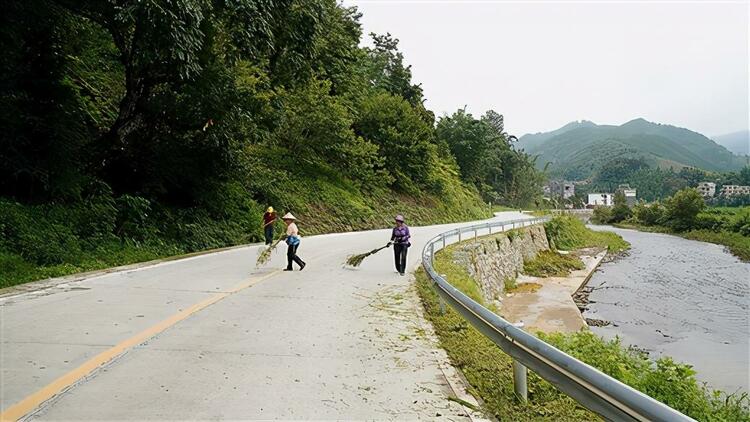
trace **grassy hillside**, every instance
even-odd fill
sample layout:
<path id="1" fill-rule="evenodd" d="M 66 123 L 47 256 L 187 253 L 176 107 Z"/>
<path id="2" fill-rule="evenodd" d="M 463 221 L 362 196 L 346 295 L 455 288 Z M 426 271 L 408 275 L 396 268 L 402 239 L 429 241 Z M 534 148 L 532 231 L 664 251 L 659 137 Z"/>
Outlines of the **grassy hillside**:
<path id="1" fill-rule="evenodd" d="M 518 144 L 527 145 L 527 152 L 538 156 L 537 165 L 543 167 L 549 163 L 550 174 L 572 179 L 586 179 L 604 163 L 616 158 L 641 158 L 653 166 L 664 168 L 672 167 L 677 169 L 687 166 L 710 171 L 729 171 L 741 169 L 745 161 L 701 134 L 682 128 L 654 123 L 641 119 L 637 119 L 619 126 L 597 125 L 569 125 L 557 131 L 551 137 L 544 134 L 529 135 L 522 137 Z"/>

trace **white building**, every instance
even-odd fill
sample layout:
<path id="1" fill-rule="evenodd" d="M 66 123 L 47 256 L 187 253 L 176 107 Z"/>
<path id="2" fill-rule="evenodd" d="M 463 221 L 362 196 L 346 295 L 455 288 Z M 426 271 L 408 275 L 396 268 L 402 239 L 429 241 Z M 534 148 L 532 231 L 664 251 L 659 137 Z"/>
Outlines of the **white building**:
<path id="1" fill-rule="evenodd" d="M 700 194 L 704 197 L 712 197 L 715 195 L 716 191 L 716 183 L 710 182 L 700 182 L 696 188 Z"/>
<path id="2" fill-rule="evenodd" d="M 614 203 L 614 195 L 610 193 L 589 193 L 588 198 L 587 205 L 592 206 L 612 206 Z"/>
<path id="3" fill-rule="evenodd" d="M 736 185 L 724 185 L 721 190 L 721 196 L 731 196 L 750 195 L 750 186 Z"/>

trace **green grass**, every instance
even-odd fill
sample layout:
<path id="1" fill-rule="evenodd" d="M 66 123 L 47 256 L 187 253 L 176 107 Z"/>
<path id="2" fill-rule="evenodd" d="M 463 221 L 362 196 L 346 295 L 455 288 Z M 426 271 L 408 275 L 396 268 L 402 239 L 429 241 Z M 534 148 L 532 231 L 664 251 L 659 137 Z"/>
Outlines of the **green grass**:
<path id="1" fill-rule="evenodd" d="M 436 256 L 441 258 L 434 261 L 434 267 L 438 274 L 444 275 L 446 279 L 450 280 L 451 284 L 468 296 L 477 302 L 481 303 L 486 306 L 484 299 L 478 284 L 469 274 L 465 268 L 460 265 L 455 263 L 452 259 L 447 259 L 444 257 L 452 257 L 456 249 L 458 244 L 450 245 L 440 251 Z"/>
<path id="2" fill-rule="evenodd" d="M 432 323 L 441 345 L 446 351 L 454 366 L 461 370 L 469 384 L 469 392 L 483 401 L 483 411 L 500 421 L 586 421 L 599 420 L 598 416 L 585 409 L 533 373 L 529 372 L 529 399 L 527 403 L 521 402 L 514 397 L 512 375 L 512 359 L 449 307 L 441 314 L 437 295 L 431 281 L 421 268 L 416 275 L 417 288 L 422 301 L 427 319 Z M 654 361 L 641 352 L 624 346 L 618 339 L 607 341 L 587 331 L 577 333 L 545 335 L 538 333 L 543 340 L 631 386 L 679 410 L 700 421 L 750 421 L 750 402 L 747 395 L 727 395 L 721 392 L 708 390 L 694 378 L 695 373 L 689 365 L 678 363 L 667 357 Z M 435 264 L 453 285 L 472 297 L 480 293 L 476 283 L 452 261 L 452 251 L 448 249 L 436 254 Z"/>
<path id="3" fill-rule="evenodd" d="M 85 253 L 80 257 L 70 262 L 51 265 L 34 265 L 17 254 L 0 251 L 0 289 L 31 281 L 64 276 L 84 272 L 103 269 L 174 256 L 189 253 L 177 245 L 149 245 L 121 244 L 117 241 L 106 245 L 99 246 L 96 250 L 90 253 Z"/>
<path id="4" fill-rule="evenodd" d="M 692 231 L 676 234 L 689 239 L 712 243 L 726 246 L 730 252 L 744 262 L 750 262 L 750 237 L 742 235 L 738 233 L 725 231 L 717 232 L 706 230 L 692 230 Z"/>
<path id="5" fill-rule="evenodd" d="M 524 261 L 524 273 L 528 275 L 539 277 L 565 277 L 569 275 L 572 270 L 580 270 L 585 268 L 585 265 L 577 255 L 571 254 L 564 255 L 554 251 L 540 251 L 534 259 Z"/>
<path id="6" fill-rule="evenodd" d="M 565 250 L 572 250 L 593 247 L 598 247 L 605 248 L 612 253 L 617 253 L 628 249 L 631 245 L 615 233 L 595 231 L 586 227 L 582 221 L 577 218 L 572 216 L 563 215 L 557 216 L 545 224 L 548 239 L 551 245 L 558 249 Z"/>

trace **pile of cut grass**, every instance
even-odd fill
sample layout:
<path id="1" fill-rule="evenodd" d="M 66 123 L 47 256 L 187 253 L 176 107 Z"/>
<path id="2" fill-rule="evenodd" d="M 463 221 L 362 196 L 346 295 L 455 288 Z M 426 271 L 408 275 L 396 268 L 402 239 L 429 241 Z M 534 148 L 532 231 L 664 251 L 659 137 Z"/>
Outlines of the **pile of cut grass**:
<path id="1" fill-rule="evenodd" d="M 534 259 L 524 261 L 524 273 L 536 277 L 565 277 L 569 275 L 571 271 L 584 269 L 585 265 L 577 255 L 573 254 L 564 255 L 554 251 L 540 251 Z"/>

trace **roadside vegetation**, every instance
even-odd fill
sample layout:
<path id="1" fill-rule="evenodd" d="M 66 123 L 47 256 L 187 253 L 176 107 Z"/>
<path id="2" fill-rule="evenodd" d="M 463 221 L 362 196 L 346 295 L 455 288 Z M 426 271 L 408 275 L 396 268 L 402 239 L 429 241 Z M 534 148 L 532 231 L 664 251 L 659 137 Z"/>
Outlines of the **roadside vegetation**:
<path id="1" fill-rule="evenodd" d="M 227 210 L 226 218 L 218 219 L 203 209 L 176 209 L 138 197 L 126 195 L 116 198 L 104 193 L 75 204 L 51 204 L 27 205 L 0 199 L 0 284 L 0 288 L 36 280 L 67 275 L 257 241 L 262 237 L 260 233 L 262 209 L 251 201 L 239 202 L 236 210 Z M 332 209 L 316 218 L 302 219 L 300 225 L 306 235 L 342 231 L 384 227 L 391 223 L 392 214 L 402 213 L 403 199 L 386 193 L 368 203 L 352 193 L 349 197 L 339 196 L 339 200 L 348 199 L 344 208 Z M 425 197 L 419 201 L 413 197 L 408 205 L 410 224 L 430 224 L 486 218 L 490 214 L 479 200 L 472 206 L 472 195 L 468 194 L 456 203 L 446 198 Z"/>
<path id="2" fill-rule="evenodd" d="M 695 189 L 690 188 L 679 191 L 664 201 L 650 203 L 640 202 L 629 208 L 622 198 L 615 197 L 615 204 L 612 208 L 600 207 L 595 208 L 592 222 L 603 224 L 612 224 L 621 227 L 679 235 L 686 238 L 724 245 L 733 254 L 745 262 L 750 261 L 750 206 L 726 207 L 708 207 L 701 195 Z"/>
<path id="3" fill-rule="evenodd" d="M 629 243 L 616 234 L 611 232 L 605 232 L 595 231 L 587 228 L 583 222 L 574 216 L 566 215 L 557 216 L 544 224 L 550 246 L 554 249 L 560 249 L 569 251 L 582 248 L 597 247 L 605 248 L 611 253 L 618 253 L 624 251 L 630 247 Z"/>
<path id="4" fill-rule="evenodd" d="M 512 359 L 479 332 L 448 306 L 445 313 L 441 313 L 437 294 L 429 277 L 421 268 L 416 274 L 417 286 L 427 317 L 433 325 L 441 345 L 447 352 L 453 364 L 462 371 L 470 385 L 469 391 L 484 402 L 483 410 L 498 420 L 521 420 L 590 421 L 600 419 L 560 392 L 556 388 L 533 373 L 529 373 L 529 400 L 525 404 L 514 397 L 512 374 Z M 540 338 L 594 367 L 700 421 L 750 421 L 750 401 L 746 393 L 729 395 L 722 392 L 709 390 L 695 378 L 695 372 L 689 365 L 676 362 L 666 356 L 655 361 L 642 352 L 625 346 L 617 339 L 606 341 L 588 330 L 576 333 L 546 335 L 539 333 Z M 436 254 L 435 267 L 455 286 L 478 302 L 496 312 L 493 305 L 485 302 L 478 285 L 462 267 L 452 261 L 452 250 L 450 246 Z M 575 244 L 585 244 L 584 240 L 576 240 Z M 572 224 L 557 222 L 565 227 Z"/>
<path id="5" fill-rule="evenodd" d="M 527 153 L 515 149 L 501 115 L 491 110 L 476 118 L 463 110 L 438 118 L 424 106 L 425 98 L 393 36 L 363 33 L 358 10 L 331 0 L 283 0 L 261 4 L 247 0 L 215 3 L 177 0 L 166 14 L 159 2 L 136 2 L 125 8 L 113 3 L 30 1 L 10 3 L 0 18 L 4 56 L 0 72 L 5 94 L 0 100 L 0 286 L 178 254 L 261 240 L 260 218 L 267 205 L 297 215 L 304 234 L 386 227 L 395 213 L 404 214 L 411 225 L 485 218 L 491 214 L 487 202 L 525 208 L 541 196 L 542 176 Z"/>

